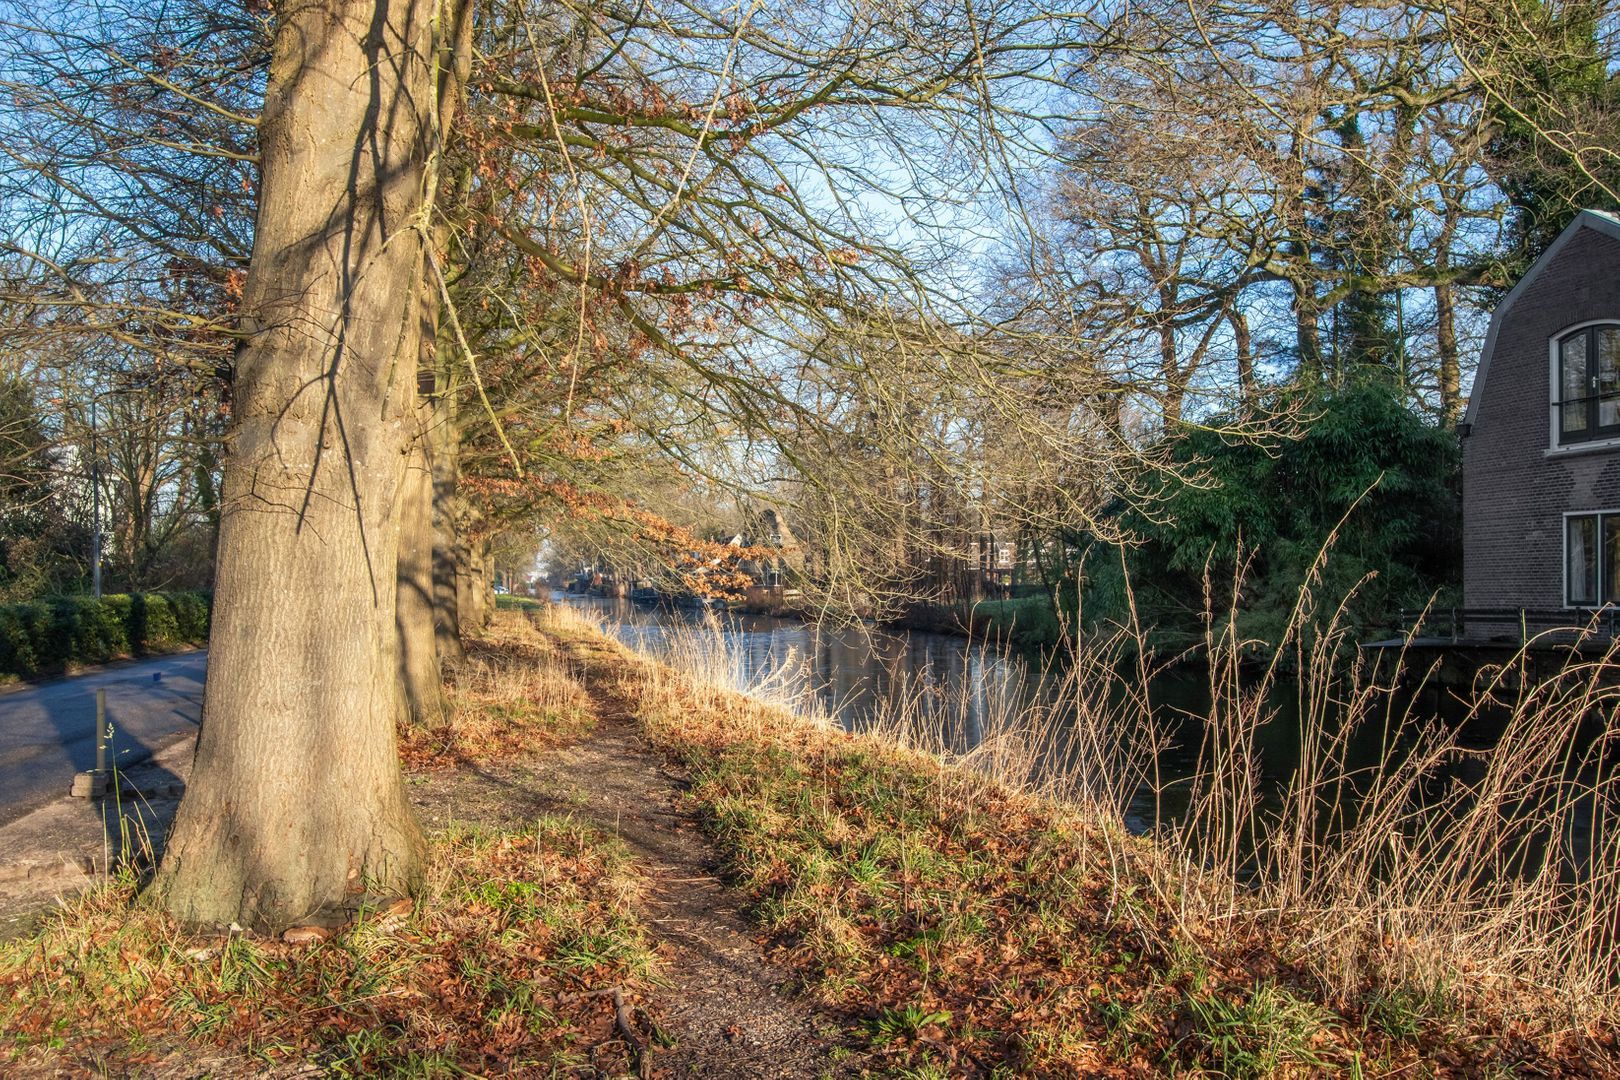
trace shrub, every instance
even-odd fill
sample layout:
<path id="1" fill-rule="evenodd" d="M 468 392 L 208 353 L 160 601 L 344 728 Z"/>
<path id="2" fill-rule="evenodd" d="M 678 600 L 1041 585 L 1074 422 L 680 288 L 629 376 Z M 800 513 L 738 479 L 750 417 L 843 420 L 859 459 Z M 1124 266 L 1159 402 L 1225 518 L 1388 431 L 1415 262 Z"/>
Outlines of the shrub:
<path id="1" fill-rule="evenodd" d="M 37 658 L 34 651 L 34 640 L 29 631 L 29 625 L 16 605 L 0 606 L 0 673 L 24 675 L 32 675 L 37 669 Z"/>
<path id="2" fill-rule="evenodd" d="M 184 643 L 184 639 L 180 636 L 176 614 L 168 598 L 162 594 L 137 594 L 132 598 L 131 629 L 131 639 L 141 651 L 169 648 Z"/>
<path id="3" fill-rule="evenodd" d="M 210 597 L 207 593 L 196 591 L 185 591 L 168 594 L 167 598 L 174 614 L 177 638 L 182 642 L 205 643 L 208 635 L 210 619 Z"/>
<path id="4" fill-rule="evenodd" d="M 209 623 L 209 599 L 206 593 L 191 592 L 172 594 L 107 595 L 99 600 L 83 596 L 69 596 L 0 606 L 0 677 L 13 676 L 27 677 L 64 670 L 75 665 L 100 663 L 120 657 L 167 650 L 181 645 L 206 643 Z"/>
<path id="5" fill-rule="evenodd" d="M 1161 645 L 1178 647 L 1203 639 L 1204 575 L 1210 575 L 1215 611 L 1235 610 L 1241 636 L 1275 645 L 1291 617 L 1299 589 L 1331 534 L 1338 533 L 1323 573 L 1322 594 L 1349 597 L 1348 619 L 1360 632 L 1398 628 L 1401 609 L 1423 607 L 1437 591 L 1455 589 L 1461 560 L 1460 453 L 1455 431 L 1430 424 L 1408 408 L 1400 391 L 1384 382 L 1365 380 L 1332 387 L 1296 387 L 1278 391 L 1268 407 L 1299 418 L 1299 427 L 1286 438 L 1230 438 L 1225 429 L 1264 417 L 1264 412 L 1238 414 L 1179 434 L 1169 450 L 1185 477 L 1170 479 L 1149 507 L 1124 512 L 1120 522 L 1140 541 L 1123 552 L 1098 545 L 1084 564 L 1086 620 L 1127 621 L 1130 615 L 1121 564 L 1126 563 L 1141 618 L 1157 630 Z M 1230 595 L 1237 565 L 1246 566 L 1241 594 Z"/>
<path id="6" fill-rule="evenodd" d="M 72 595 L 51 602 L 52 614 L 49 648 L 44 657 L 53 667 L 59 664 L 103 662 L 130 651 L 128 616 L 130 605 L 128 597 L 96 599 Z"/>

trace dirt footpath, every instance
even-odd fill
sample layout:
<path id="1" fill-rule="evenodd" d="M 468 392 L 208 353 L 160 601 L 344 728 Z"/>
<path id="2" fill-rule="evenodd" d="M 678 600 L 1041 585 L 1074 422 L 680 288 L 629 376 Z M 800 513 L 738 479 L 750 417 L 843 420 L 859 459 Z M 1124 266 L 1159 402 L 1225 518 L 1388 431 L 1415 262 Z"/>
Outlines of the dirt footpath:
<path id="1" fill-rule="evenodd" d="M 814 1078 L 864 1075 L 872 1064 L 841 1022 L 792 990 L 790 973 L 770 961 L 759 939 L 740 913 L 741 897 L 716 876 L 717 856 L 693 818 L 678 805 L 686 782 L 679 770 L 643 743 L 630 720 L 615 712 L 615 704 L 597 699 L 595 727 L 577 742 L 449 773 L 410 777 L 411 798 L 430 829 L 468 820 L 516 826 L 543 814 L 568 815 L 621 837 L 636 856 L 645 884 L 639 917 L 655 939 L 662 962 L 658 984 L 642 1003 L 673 1046 L 650 1045 L 647 1075 L 663 1078 Z"/>
<path id="2" fill-rule="evenodd" d="M 811 1078 L 858 1075 L 868 1063 L 840 1022 L 791 990 L 789 973 L 773 964 L 739 911 L 740 897 L 715 875 L 716 856 L 693 819 L 678 807 L 685 777 L 642 742 L 630 721 L 599 700 L 597 724 L 581 741 L 505 761 L 444 773 L 408 776 L 408 790 L 427 827 L 442 827 L 455 820 L 519 824 L 541 813 L 570 814 L 620 836 L 637 855 L 648 880 L 642 919 L 656 938 L 664 969 L 646 1007 L 674 1045 L 650 1047 L 651 1075 L 713 1078 Z M 185 739 L 124 774 L 121 797 L 100 802 L 62 798 L 0 829 L 0 938 L 25 935 L 60 896 L 71 895 L 102 879 L 109 855 L 118 858 L 121 810 L 134 846 L 158 841 L 172 819 L 192 758 L 194 740 Z"/>

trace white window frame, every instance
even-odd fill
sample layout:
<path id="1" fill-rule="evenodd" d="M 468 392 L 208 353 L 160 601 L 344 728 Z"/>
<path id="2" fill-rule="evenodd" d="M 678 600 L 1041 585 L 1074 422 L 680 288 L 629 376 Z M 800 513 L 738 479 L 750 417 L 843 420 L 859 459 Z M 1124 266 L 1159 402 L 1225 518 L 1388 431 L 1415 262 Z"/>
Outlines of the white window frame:
<path id="1" fill-rule="evenodd" d="M 1546 456 L 1585 453 L 1601 450 L 1620 448 L 1620 436 L 1560 443 L 1561 423 L 1560 346 L 1563 340 L 1576 333 L 1595 326 L 1608 325 L 1620 326 L 1620 315 L 1605 318 L 1591 319 L 1566 326 L 1552 335 L 1548 341 L 1548 393 L 1549 439 Z M 1588 364 L 1594 363 L 1596 359 L 1589 357 Z"/>
<path id="2" fill-rule="evenodd" d="M 1620 508 L 1607 509 L 1597 508 L 1564 511 L 1561 516 L 1561 534 L 1560 589 L 1563 608 L 1567 610 L 1596 611 L 1614 605 L 1603 601 L 1604 587 L 1603 551 L 1604 537 L 1603 518 L 1611 516 L 1620 517 Z M 1570 518 L 1593 516 L 1598 517 L 1598 526 L 1596 530 L 1597 558 L 1596 563 L 1596 602 L 1589 604 L 1572 603 L 1569 592 L 1569 535 L 1568 522 Z"/>

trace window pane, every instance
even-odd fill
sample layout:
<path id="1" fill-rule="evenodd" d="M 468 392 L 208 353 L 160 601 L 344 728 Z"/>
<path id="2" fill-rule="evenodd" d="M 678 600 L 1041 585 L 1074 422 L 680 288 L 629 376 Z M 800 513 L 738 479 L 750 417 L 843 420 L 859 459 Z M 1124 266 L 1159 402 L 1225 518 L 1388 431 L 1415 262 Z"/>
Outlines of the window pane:
<path id="1" fill-rule="evenodd" d="M 1598 422 L 1599 427 L 1607 427 L 1620 424 L 1620 327 L 1599 327 L 1594 332 L 1597 357 L 1598 393 L 1603 399 L 1614 395 L 1612 400 L 1600 400 Z"/>
<path id="2" fill-rule="evenodd" d="M 1587 335 L 1583 332 L 1566 339 L 1561 345 L 1561 400 L 1568 401 L 1587 396 Z"/>
<path id="3" fill-rule="evenodd" d="M 1620 394 L 1602 397 L 1598 403 L 1598 425 L 1605 428 L 1620 425 Z"/>
<path id="4" fill-rule="evenodd" d="M 1598 393 L 1620 392 L 1620 327 L 1606 326 L 1595 329 L 1597 361 Z"/>
<path id="5" fill-rule="evenodd" d="M 1566 566 L 1569 604 L 1595 604 L 1597 600 L 1597 519 L 1595 515 L 1566 518 L 1567 537 Z"/>
<path id="6" fill-rule="evenodd" d="M 1603 550 L 1602 594 L 1604 603 L 1613 603 L 1620 599 L 1617 595 L 1617 585 L 1620 585 L 1620 515 L 1605 515 L 1602 520 L 1604 541 Z"/>
<path id="7" fill-rule="evenodd" d="M 1581 332 L 1563 341 L 1560 346 L 1560 376 L 1561 432 L 1566 433 L 1582 433 L 1588 430 L 1588 412 L 1586 401 L 1588 394 L 1587 371 L 1587 352 L 1588 334 Z"/>
<path id="8" fill-rule="evenodd" d="M 1587 425 L 1587 403 L 1583 400 L 1561 406 L 1562 425 L 1561 430 L 1567 434 L 1571 434 L 1585 432 Z"/>

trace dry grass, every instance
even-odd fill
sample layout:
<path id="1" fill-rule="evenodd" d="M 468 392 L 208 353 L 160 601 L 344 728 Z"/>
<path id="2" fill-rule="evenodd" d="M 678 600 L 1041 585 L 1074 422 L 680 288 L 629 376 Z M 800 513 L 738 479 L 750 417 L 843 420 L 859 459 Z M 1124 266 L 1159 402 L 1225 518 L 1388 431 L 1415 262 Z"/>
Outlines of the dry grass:
<path id="1" fill-rule="evenodd" d="M 499 831 L 460 826 L 432 840 L 427 886 L 414 911 L 399 916 L 376 914 L 327 942 L 310 948 L 236 936 L 209 939 L 188 935 L 165 917 L 134 903 L 135 880 L 128 876 L 67 905 L 33 938 L 0 946 L 0 1056 L 7 1074 L 161 1069 L 205 1057 L 229 1075 L 309 1062 L 334 1075 L 544 1075 L 588 1062 L 592 1047 L 611 1045 L 613 1016 L 605 1000 L 569 998 L 603 986 L 643 986 L 653 959 L 632 911 L 638 879 L 620 842 L 565 818 L 545 818 L 527 830 Z"/>
<path id="2" fill-rule="evenodd" d="M 1341 604 L 1325 608 L 1303 589 L 1281 647 L 1259 672 L 1231 614 L 1208 620 L 1208 712 L 1191 727 L 1201 733 L 1197 766 L 1178 794 L 1188 807 L 1161 828 L 1151 882 L 1183 933 L 1280 934 L 1300 943 L 1315 975 L 1343 999 L 1411 987 L 1468 989 L 1469 1004 L 1534 1029 L 1609 1041 L 1620 1016 L 1620 643 L 1538 675 L 1538 647 L 1575 636 L 1553 631 L 1525 645 L 1460 698 L 1460 715 L 1442 723 L 1420 705 L 1433 670 L 1414 670 L 1404 654 L 1377 671 L 1353 647 Z M 1125 627 L 1110 641 L 1092 643 L 1036 696 L 1011 681 L 950 687 L 918 686 L 887 699 L 867 729 L 879 741 L 940 757 L 1017 790 L 1063 802 L 1117 834 L 1140 791 L 1164 790 L 1154 764 L 1174 735 L 1147 698 L 1158 669 L 1140 627 Z M 1280 798 L 1268 801 L 1258 775 L 1258 746 L 1275 722 L 1284 661 L 1291 661 L 1299 722 L 1299 765 Z M 702 688 L 739 691 L 723 636 L 712 629 L 677 635 L 668 659 Z M 829 721 L 800 676 L 778 673 L 770 685 L 801 688 L 802 698 L 771 697 L 823 725 Z M 1380 750 L 1374 767 L 1355 767 L 1353 748 L 1373 736 Z M 977 743 L 960 751 L 967 703 L 977 704 Z M 1468 742 L 1480 728 L 1496 732 L 1486 745 Z"/>
<path id="3" fill-rule="evenodd" d="M 1464 988 L 1471 1004 L 1537 1030 L 1596 1036 L 1596 1046 L 1610 1047 L 1620 1014 L 1620 766 L 1615 757 L 1617 685 L 1614 649 L 1538 676 L 1535 653 L 1527 646 L 1461 698 L 1463 717 L 1442 722 L 1417 706 L 1423 696 L 1401 683 L 1425 684 L 1435 672 L 1408 670 L 1405 656 L 1379 674 L 1350 649 L 1337 610 L 1316 621 L 1303 603 L 1289 634 L 1299 678 L 1300 762 L 1275 811 L 1263 813 L 1252 766 L 1252 747 L 1272 718 L 1273 667 L 1257 683 L 1237 677 L 1242 649 L 1229 624 L 1212 627 L 1211 707 L 1190 814 L 1165 839 L 1179 866 L 1175 880 L 1186 919 L 1253 921 L 1256 909 L 1310 945 L 1318 971 L 1343 991 L 1364 983 Z M 1352 765 L 1352 742 L 1371 736 L 1378 740 L 1380 764 L 1359 770 Z M 1495 728 L 1487 745 L 1469 743 L 1469 731 Z"/>
<path id="4" fill-rule="evenodd" d="M 443 724 L 427 727 L 404 725 L 400 731 L 401 756 L 408 767 L 422 769 L 454 767 L 536 750 L 581 736 L 592 724 L 589 702 L 551 641 L 536 630 L 532 621 L 518 610 L 498 609 L 484 635 L 466 643 L 466 657 L 445 670 L 446 718 Z"/>
<path id="5" fill-rule="evenodd" d="M 1612 714 L 1613 692 L 1592 662 L 1538 683 L 1519 662 L 1496 677 L 1476 707 L 1503 710 L 1507 730 L 1494 753 L 1464 747 L 1458 728 L 1430 722 L 1388 680 L 1344 663 L 1343 632 L 1302 604 L 1290 641 L 1301 671 L 1302 767 L 1279 807 L 1263 812 L 1254 747 L 1274 713 L 1278 668 L 1239 677 L 1251 650 L 1211 620 L 1211 700 L 1189 813 L 1148 843 L 1127 836 L 1122 817 L 1169 735 L 1146 704 L 1152 662 L 1138 635 L 1080 657 L 1043 706 L 991 708 L 982 744 L 949 764 L 951 735 L 929 703 L 901 695 L 863 738 L 836 733 L 820 712 L 801 718 L 736 693 L 736 664 L 715 632 L 678 635 L 660 656 L 690 670 L 633 657 L 569 611 L 547 616 L 595 682 L 629 701 L 651 737 L 695 769 L 695 792 L 737 874 L 832 999 L 866 1010 L 885 1033 L 904 1029 L 913 1066 L 1004 1063 L 1031 1070 L 1211 1069 L 1233 1076 L 1328 1070 L 1455 1075 L 1524 1068 L 1603 1075 L 1616 1066 L 1614 921 L 1616 913 L 1612 774 L 1580 768 L 1583 720 Z M 1368 774 L 1349 769 L 1349 742 L 1369 723 L 1383 733 L 1384 765 Z M 1573 874 L 1569 838 L 1591 821 L 1590 872 Z"/>

